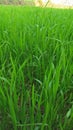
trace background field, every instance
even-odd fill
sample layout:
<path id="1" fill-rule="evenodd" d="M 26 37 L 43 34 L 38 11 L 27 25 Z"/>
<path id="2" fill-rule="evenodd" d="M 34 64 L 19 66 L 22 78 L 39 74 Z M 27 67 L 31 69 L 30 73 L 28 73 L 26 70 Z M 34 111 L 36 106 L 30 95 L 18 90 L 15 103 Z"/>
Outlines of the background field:
<path id="1" fill-rule="evenodd" d="M 66 10 L 42 8 L 29 7 L 7 6 L 0 6 L 0 130 L 73 130 L 73 10 Z"/>

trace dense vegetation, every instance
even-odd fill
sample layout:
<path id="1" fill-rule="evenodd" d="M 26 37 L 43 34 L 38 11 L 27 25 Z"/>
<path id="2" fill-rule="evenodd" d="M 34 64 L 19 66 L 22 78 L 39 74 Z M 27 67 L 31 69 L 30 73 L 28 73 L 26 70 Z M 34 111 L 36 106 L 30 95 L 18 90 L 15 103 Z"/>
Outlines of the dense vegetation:
<path id="1" fill-rule="evenodd" d="M 5 6 L 0 6 L 0 130 L 73 130 L 73 10 L 48 9 L 36 8 Z"/>
<path id="2" fill-rule="evenodd" d="M 0 4 L 24 4 L 29 1 L 30 2 L 34 2 L 34 0 L 0 0 Z"/>

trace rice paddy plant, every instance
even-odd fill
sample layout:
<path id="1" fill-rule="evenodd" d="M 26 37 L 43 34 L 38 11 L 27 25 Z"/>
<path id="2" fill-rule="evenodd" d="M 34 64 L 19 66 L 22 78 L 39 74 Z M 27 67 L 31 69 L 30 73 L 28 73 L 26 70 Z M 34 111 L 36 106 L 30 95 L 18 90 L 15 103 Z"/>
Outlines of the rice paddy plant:
<path id="1" fill-rule="evenodd" d="M 73 73 L 73 10 L 57 9 L 40 8 L 19 6 L 0 6 L 0 130 L 73 130 Z"/>

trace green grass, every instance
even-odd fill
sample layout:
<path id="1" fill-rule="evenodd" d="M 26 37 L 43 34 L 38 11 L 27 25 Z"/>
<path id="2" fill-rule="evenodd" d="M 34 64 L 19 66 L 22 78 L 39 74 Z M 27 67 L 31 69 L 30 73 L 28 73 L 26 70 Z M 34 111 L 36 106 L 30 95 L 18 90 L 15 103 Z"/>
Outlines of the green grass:
<path id="1" fill-rule="evenodd" d="M 0 130 L 73 130 L 73 10 L 65 10 L 55 9 L 27 7 L 7 6 L 0 6 Z"/>

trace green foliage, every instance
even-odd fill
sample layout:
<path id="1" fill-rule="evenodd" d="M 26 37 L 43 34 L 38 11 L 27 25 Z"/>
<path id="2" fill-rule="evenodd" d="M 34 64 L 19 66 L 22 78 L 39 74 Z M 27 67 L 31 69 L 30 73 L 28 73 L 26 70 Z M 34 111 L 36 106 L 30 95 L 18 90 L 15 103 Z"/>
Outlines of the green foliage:
<path id="1" fill-rule="evenodd" d="M 73 16 L 73 10 L 64 10 L 56 9 L 23 7 L 13 6 L 0 6 L 0 130 L 73 130 Z"/>

